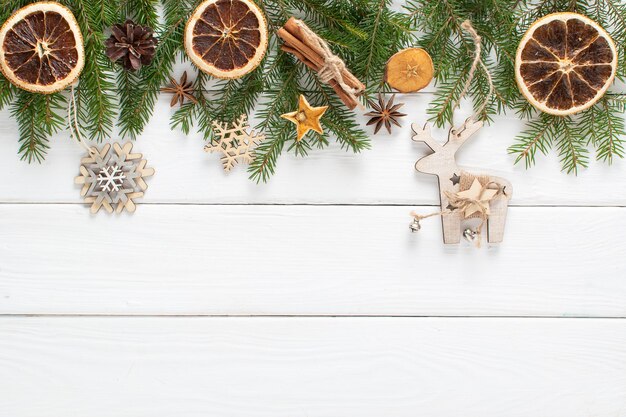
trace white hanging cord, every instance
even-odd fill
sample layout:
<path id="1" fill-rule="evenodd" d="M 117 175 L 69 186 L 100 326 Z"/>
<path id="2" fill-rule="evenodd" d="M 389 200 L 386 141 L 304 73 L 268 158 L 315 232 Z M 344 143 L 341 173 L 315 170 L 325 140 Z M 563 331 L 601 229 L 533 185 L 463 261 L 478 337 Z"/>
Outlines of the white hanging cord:
<path id="1" fill-rule="evenodd" d="M 70 128 L 70 134 L 72 139 L 76 139 L 77 143 L 85 149 L 89 154 L 93 156 L 97 153 L 94 149 L 86 145 L 80 133 L 77 114 L 77 107 L 74 87 L 72 84 L 70 92 L 70 98 L 68 106 L 68 120 Z"/>
<path id="2" fill-rule="evenodd" d="M 494 92 L 494 86 L 492 77 L 487 67 L 481 59 L 482 49 L 482 40 L 480 36 L 473 27 L 470 21 L 466 20 L 460 26 L 472 37 L 474 43 L 475 49 L 474 59 L 465 84 L 463 89 L 458 99 L 453 108 L 454 109 L 460 107 L 460 101 L 464 98 L 468 91 L 473 80 L 476 71 L 479 65 L 486 75 L 489 86 L 489 92 L 483 102 L 470 118 L 470 120 L 475 121 L 482 113 L 488 104 Z"/>

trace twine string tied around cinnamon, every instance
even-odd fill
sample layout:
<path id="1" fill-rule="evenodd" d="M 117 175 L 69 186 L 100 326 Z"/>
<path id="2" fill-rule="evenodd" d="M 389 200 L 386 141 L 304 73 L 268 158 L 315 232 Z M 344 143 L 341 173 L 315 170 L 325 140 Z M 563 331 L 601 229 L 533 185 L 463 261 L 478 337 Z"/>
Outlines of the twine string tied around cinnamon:
<path id="1" fill-rule="evenodd" d="M 364 109 L 363 105 L 358 100 L 358 94 L 362 93 L 358 88 L 354 88 L 348 85 L 344 80 L 343 73 L 346 69 L 345 62 L 332 52 L 327 42 L 321 38 L 300 20 L 295 20 L 296 24 L 307 36 L 311 40 L 318 46 L 321 53 L 321 57 L 324 61 L 323 65 L 318 72 L 318 76 L 321 82 L 328 83 L 332 80 L 335 80 L 351 99 L 358 103 L 359 108 Z"/>

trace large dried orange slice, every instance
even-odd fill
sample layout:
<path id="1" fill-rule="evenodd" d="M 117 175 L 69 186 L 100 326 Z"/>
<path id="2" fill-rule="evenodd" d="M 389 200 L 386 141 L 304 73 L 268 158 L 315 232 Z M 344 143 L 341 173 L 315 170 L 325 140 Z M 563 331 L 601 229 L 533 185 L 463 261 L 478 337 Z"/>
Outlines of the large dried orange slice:
<path id="1" fill-rule="evenodd" d="M 185 30 L 185 49 L 192 62 L 198 66 L 201 70 L 215 77 L 228 79 L 239 78 L 255 69 L 260 63 L 266 53 L 268 40 L 267 25 L 265 18 L 260 9 L 250 0 L 206 0 L 198 6 L 187 23 Z"/>
<path id="2" fill-rule="evenodd" d="M 402 93 L 416 92 L 427 86 L 433 78 L 434 72 L 433 62 L 429 54 L 423 48 L 407 48 L 396 53 L 388 60 L 385 70 L 385 81 L 393 88 Z"/>
<path id="3" fill-rule="evenodd" d="M 570 12 L 550 14 L 540 19 L 531 26 L 522 39 L 517 51 L 515 67 L 518 86 L 529 102 L 541 111 L 555 115 L 570 115 L 590 107 L 602 97 L 615 77 L 618 57 L 614 43 L 606 31 L 594 21 L 580 14 Z"/>
<path id="4" fill-rule="evenodd" d="M 47 94 L 61 90 L 74 82 L 80 74 L 84 65 L 84 51 L 82 35 L 75 18 L 69 9 L 55 2 L 37 2 L 21 8 L 8 18 L 0 30 L 0 68 L 5 77 L 16 86 L 29 91 Z"/>

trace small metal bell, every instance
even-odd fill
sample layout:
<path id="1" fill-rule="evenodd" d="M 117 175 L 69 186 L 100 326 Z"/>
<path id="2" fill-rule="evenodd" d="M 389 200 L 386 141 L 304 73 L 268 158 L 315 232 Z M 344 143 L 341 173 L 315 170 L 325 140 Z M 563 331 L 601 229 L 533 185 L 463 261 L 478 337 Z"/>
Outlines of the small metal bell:
<path id="1" fill-rule="evenodd" d="M 414 233 L 418 232 L 421 228 L 421 227 L 420 223 L 418 219 L 414 219 L 412 223 L 409 226 L 411 232 Z"/>
<path id="2" fill-rule="evenodd" d="M 468 242 L 472 242 L 476 239 L 477 233 L 476 231 L 469 228 L 468 228 L 464 230 L 463 235 L 463 236 Z"/>

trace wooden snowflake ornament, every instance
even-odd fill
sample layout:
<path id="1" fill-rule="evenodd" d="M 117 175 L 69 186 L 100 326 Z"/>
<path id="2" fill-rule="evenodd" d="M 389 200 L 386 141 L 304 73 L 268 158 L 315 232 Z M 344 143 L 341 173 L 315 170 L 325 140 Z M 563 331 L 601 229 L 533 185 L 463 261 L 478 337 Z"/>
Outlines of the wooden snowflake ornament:
<path id="1" fill-rule="evenodd" d="M 143 196 L 147 187 L 144 178 L 154 175 L 155 169 L 146 167 L 147 161 L 142 158 L 142 154 L 132 152 L 132 143 L 127 143 L 122 146 L 117 142 L 112 145 L 107 144 L 101 149 L 92 146 L 90 154 L 81 160 L 80 175 L 75 178 L 75 183 L 82 186 L 81 195 L 86 203 L 91 204 L 90 212 L 95 214 L 103 207 L 109 213 L 115 212 L 120 213 L 125 209 L 131 213 L 135 211 L 136 207 L 134 200 Z"/>
<path id="2" fill-rule="evenodd" d="M 222 154 L 221 159 L 225 171 L 228 172 L 239 162 L 248 163 L 252 162 L 254 149 L 259 143 L 265 139 L 264 135 L 249 131 L 250 127 L 247 121 L 247 117 L 245 114 L 240 116 L 238 120 L 229 126 L 228 123 L 213 122 L 213 127 L 216 138 L 204 147 L 205 152 L 217 152 Z"/>
<path id="3" fill-rule="evenodd" d="M 421 127 L 416 124 L 411 125 L 414 133 L 413 140 L 417 142 L 424 142 L 433 152 L 423 157 L 416 162 L 415 167 L 417 171 L 438 176 L 441 205 L 441 214 L 443 225 L 443 236 L 445 244 L 456 244 L 460 242 L 463 221 L 472 218 L 480 218 L 487 224 L 487 241 L 491 243 L 499 243 L 503 240 L 508 204 L 512 196 L 512 186 L 508 181 L 502 178 L 482 174 L 478 175 L 472 174 L 460 168 L 457 164 L 455 158 L 456 153 L 463 144 L 483 126 L 482 122 L 468 119 L 459 129 L 450 129 L 447 142 L 443 145 L 433 139 L 429 125 Z"/>

